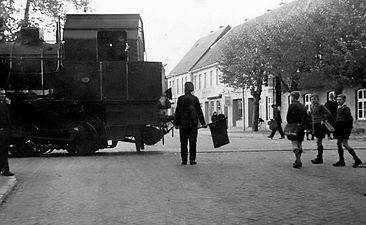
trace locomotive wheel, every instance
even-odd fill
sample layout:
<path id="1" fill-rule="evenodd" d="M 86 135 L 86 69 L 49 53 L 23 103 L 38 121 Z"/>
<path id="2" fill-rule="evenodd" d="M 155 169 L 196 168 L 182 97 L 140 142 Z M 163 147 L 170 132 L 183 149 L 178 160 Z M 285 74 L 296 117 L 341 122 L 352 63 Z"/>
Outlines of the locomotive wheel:
<path id="1" fill-rule="evenodd" d="M 90 123 L 84 122 L 77 122 L 79 123 L 75 123 L 70 126 L 72 130 L 73 134 L 73 138 L 72 142 L 68 145 L 67 151 L 72 155 L 89 155 L 94 153 L 97 149 L 97 133 L 95 129 Z"/>

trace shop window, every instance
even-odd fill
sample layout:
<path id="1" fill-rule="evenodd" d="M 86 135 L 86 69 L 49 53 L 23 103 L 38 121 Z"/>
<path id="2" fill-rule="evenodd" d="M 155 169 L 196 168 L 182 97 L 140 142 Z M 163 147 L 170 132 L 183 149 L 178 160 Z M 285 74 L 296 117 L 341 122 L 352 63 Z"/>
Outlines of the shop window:
<path id="1" fill-rule="evenodd" d="M 214 107 L 215 109 L 214 105 L 214 101 L 212 101 L 210 102 L 209 115 L 212 115 L 214 111 Z"/>
<path id="2" fill-rule="evenodd" d="M 219 99 L 217 102 L 216 100 L 216 105 L 217 109 L 216 110 L 218 114 L 221 113 L 221 105 Z"/>

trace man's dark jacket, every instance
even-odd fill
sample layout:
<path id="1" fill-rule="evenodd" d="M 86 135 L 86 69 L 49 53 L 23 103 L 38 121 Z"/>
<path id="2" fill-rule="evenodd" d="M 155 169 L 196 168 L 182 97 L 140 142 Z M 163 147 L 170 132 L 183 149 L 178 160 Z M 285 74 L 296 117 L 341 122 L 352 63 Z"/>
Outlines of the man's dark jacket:
<path id="1" fill-rule="evenodd" d="M 175 117 L 174 124 L 178 126 L 183 127 L 197 128 L 198 126 L 198 120 L 202 125 L 206 125 L 203 114 L 198 98 L 193 95 L 189 93 L 186 94 L 178 98 L 177 107 L 175 113 Z"/>
<path id="2" fill-rule="evenodd" d="M 274 117 L 274 121 L 275 119 L 277 123 L 282 123 L 281 113 L 279 109 L 277 108 L 273 108 Z"/>

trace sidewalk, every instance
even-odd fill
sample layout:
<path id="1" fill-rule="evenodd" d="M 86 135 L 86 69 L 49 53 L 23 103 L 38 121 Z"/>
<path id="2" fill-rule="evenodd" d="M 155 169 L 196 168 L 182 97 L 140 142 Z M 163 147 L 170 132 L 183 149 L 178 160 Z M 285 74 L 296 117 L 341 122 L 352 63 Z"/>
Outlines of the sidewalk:
<path id="1" fill-rule="evenodd" d="M 0 208 L 2 203 L 6 197 L 14 187 L 15 186 L 17 181 L 15 177 L 15 176 L 10 177 L 0 176 Z"/>
<path id="2" fill-rule="evenodd" d="M 281 137 L 277 131 L 275 135 L 272 140 L 268 138 L 270 131 L 263 128 L 256 132 L 252 132 L 251 128 L 248 128 L 244 131 L 242 127 L 228 127 L 228 135 L 230 140 L 237 138 L 239 139 L 243 139 L 243 143 L 246 143 L 242 147 L 244 151 L 247 150 L 282 150 L 289 149 L 290 142 L 287 138 L 283 139 L 278 139 Z M 356 134 L 352 133 L 349 142 L 350 146 L 357 150 L 366 150 L 366 134 Z M 329 139 L 327 137 L 323 140 L 324 150 L 337 150 L 337 139 Z M 306 140 L 306 135 L 303 144 L 303 150 L 314 150 L 316 147 L 316 140 Z M 210 129 L 199 129 L 199 133 L 203 135 L 211 135 Z"/>

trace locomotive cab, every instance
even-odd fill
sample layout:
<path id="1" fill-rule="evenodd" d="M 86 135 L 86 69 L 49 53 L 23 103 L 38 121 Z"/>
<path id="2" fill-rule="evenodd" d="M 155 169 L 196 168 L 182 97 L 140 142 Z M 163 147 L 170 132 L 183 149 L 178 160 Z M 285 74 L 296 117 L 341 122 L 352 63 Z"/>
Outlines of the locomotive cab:
<path id="1" fill-rule="evenodd" d="M 107 143 L 121 141 L 134 142 L 137 151 L 144 148 L 144 144 L 154 144 L 160 140 L 167 131 L 161 116 L 159 100 L 164 93 L 166 85 L 164 70 L 161 62 L 148 62 L 144 60 L 145 49 L 143 27 L 142 20 L 138 14 L 67 14 L 63 34 L 63 43 L 49 44 L 44 42 L 41 30 L 25 28 L 20 39 L 12 43 L 8 42 L 0 44 L 1 70 L 1 77 L 2 85 L 15 93 L 26 91 L 36 94 L 30 99 L 23 94 L 13 98 L 12 109 L 18 131 L 18 139 L 29 144 L 29 140 L 37 146 L 46 146 L 37 149 L 65 149 L 72 154 L 81 155 L 90 154 L 101 148 L 109 147 Z M 24 108 L 29 113 L 24 117 Z"/>

